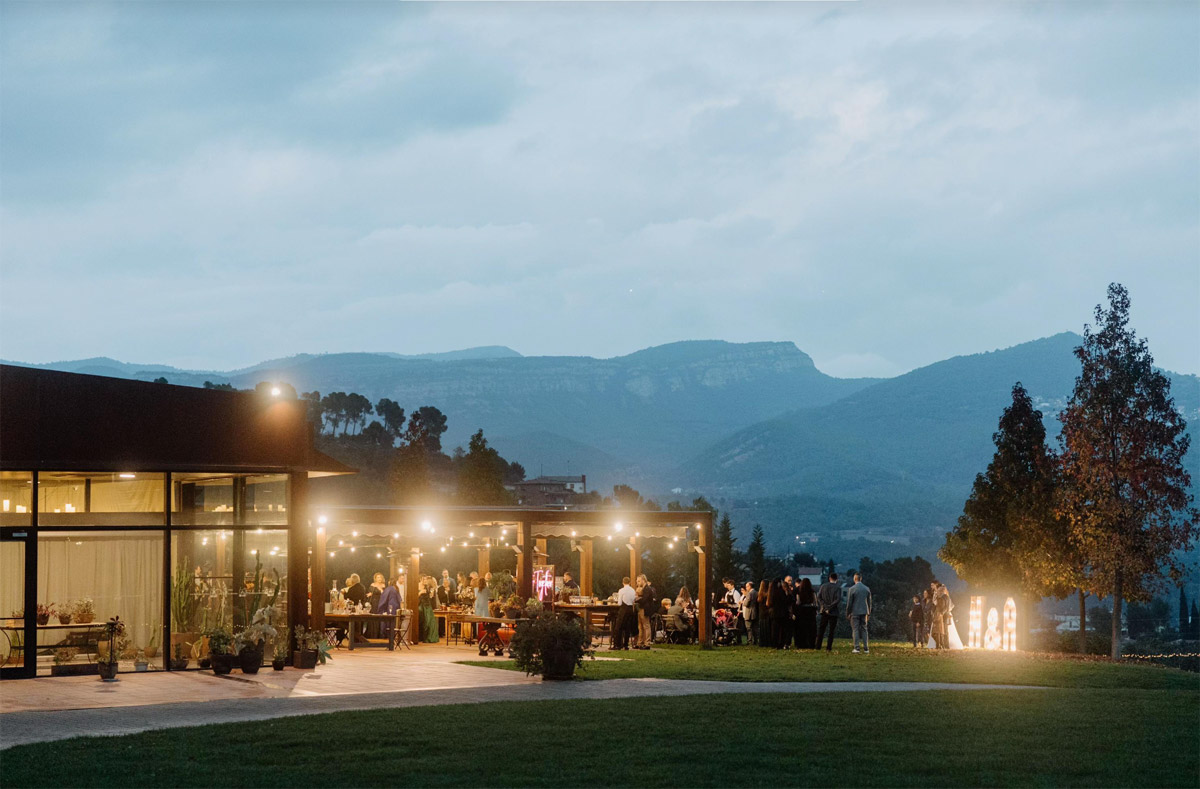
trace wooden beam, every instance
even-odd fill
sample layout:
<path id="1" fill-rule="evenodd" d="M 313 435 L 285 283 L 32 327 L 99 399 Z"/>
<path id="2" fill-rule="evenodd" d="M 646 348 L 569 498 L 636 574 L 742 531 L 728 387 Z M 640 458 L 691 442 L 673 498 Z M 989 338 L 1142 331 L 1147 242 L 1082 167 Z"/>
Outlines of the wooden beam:
<path id="1" fill-rule="evenodd" d="M 405 607 L 411 611 L 409 640 L 413 645 L 420 643 L 419 608 L 418 604 L 419 592 L 418 584 L 420 575 L 420 549 L 414 546 L 411 550 L 409 561 Z"/>
<path id="2" fill-rule="evenodd" d="M 311 574 L 312 604 L 308 627 L 322 632 L 325 627 L 325 605 L 328 600 L 328 593 L 326 573 L 327 544 L 326 529 L 322 526 L 318 526 L 316 530 L 311 559 Z"/>
<path id="3" fill-rule="evenodd" d="M 629 538 L 629 547 L 630 558 L 629 556 L 630 577 L 631 581 L 636 585 L 637 576 L 641 573 L 642 555 L 641 536 L 634 536 Z"/>
<path id="4" fill-rule="evenodd" d="M 584 539 L 579 541 L 583 550 L 580 554 L 580 574 L 579 581 L 582 595 L 589 596 L 593 595 L 593 541 L 590 539 Z"/>
<path id="5" fill-rule="evenodd" d="M 543 537 L 535 539 L 535 564 L 548 564 L 548 552 L 547 539 Z"/>
<path id="6" fill-rule="evenodd" d="M 490 571 L 490 547 L 483 547 L 478 549 L 478 564 L 477 571 L 480 578 L 484 578 Z"/>
<path id="7" fill-rule="evenodd" d="M 698 589 L 699 618 L 699 641 L 702 648 L 707 649 L 712 648 L 712 607 L 710 599 L 711 577 L 711 570 L 712 520 L 711 513 L 707 513 L 703 519 L 698 522 L 701 527 L 699 531 L 698 543 L 701 550 L 699 554 L 699 573 Z"/>
<path id="8" fill-rule="evenodd" d="M 308 625 L 311 617 L 310 609 L 316 601 L 316 595 L 311 595 L 310 563 L 313 550 L 313 524 L 310 519 L 309 504 L 309 480 L 306 472 L 289 474 L 288 528 L 287 543 L 288 554 L 287 575 L 287 623 L 289 643 L 296 626 L 300 624 Z"/>
<path id="9" fill-rule="evenodd" d="M 534 545 L 531 533 L 531 523 L 526 521 L 519 524 L 518 535 L 518 544 L 522 549 L 517 562 L 517 593 L 523 600 L 533 596 L 533 562 Z"/>

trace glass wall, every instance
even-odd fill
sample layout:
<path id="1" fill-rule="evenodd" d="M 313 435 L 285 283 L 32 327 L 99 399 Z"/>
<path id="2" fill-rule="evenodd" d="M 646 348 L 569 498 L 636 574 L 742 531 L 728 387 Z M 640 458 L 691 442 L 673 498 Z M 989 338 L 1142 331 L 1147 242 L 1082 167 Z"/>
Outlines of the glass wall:
<path id="1" fill-rule="evenodd" d="M 134 663 L 142 656 L 152 668 L 162 668 L 161 634 L 162 630 L 163 558 L 163 539 L 160 532 L 82 531 L 40 533 L 38 540 L 38 604 L 53 612 L 44 625 L 39 624 L 37 659 L 38 674 L 73 673 L 73 667 L 104 660 L 109 646 L 101 640 L 104 622 L 116 615 L 125 625 L 125 634 L 116 643 L 120 671 L 134 670 Z"/>
<path id="2" fill-rule="evenodd" d="M 134 526 L 139 525 L 162 525 L 165 521 L 164 494 L 164 475 L 138 472 L 97 473 L 43 472 L 39 474 L 37 489 L 40 525 Z"/>
<path id="3" fill-rule="evenodd" d="M 282 475 L 250 475 L 245 478 L 245 516 L 244 523 L 252 525 L 287 525 L 288 476 Z"/>
<path id="4" fill-rule="evenodd" d="M 178 473 L 172 475 L 172 525 L 220 526 L 247 525 L 263 526 L 288 524 L 288 475 L 261 475 Z"/>
<path id="5" fill-rule="evenodd" d="M 25 553 L 26 547 L 23 541 L 0 541 L 0 667 L 19 667 L 24 665 L 24 637 Z"/>
<path id="6" fill-rule="evenodd" d="M 24 526 L 31 525 L 32 513 L 33 480 L 31 472 L 0 472 L 0 525 L 9 526 Z"/>
<path id="7" fill-rule="evenodd" d="M 256 610 L 274 607 L 278 612 L 274 615 L 280 623 L 287 622 L 287 530 L 249 529 L 175 531 L 172 535 L 172 643 L 187 644 L 185 654 L 191 661 L 188 667 L 197 667 L 208 655 L 206 633 L 217 628 L 236 634 L 251 622 Z M 280 637 L 287 638 L 286 624 L 279 625 Z M 268 648 L 265 659 L 272 657 Z"/>

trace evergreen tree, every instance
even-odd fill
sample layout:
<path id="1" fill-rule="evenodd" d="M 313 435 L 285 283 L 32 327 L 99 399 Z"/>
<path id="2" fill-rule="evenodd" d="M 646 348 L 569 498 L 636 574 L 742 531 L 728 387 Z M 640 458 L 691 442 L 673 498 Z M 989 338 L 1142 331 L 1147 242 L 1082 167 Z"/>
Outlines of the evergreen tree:
<path id="1" fill-rule="evenodd" d="M 1197 601 L 1193 600 L 1191 605 L 1189 631 L 1189 638 L 1193 640 L 1200 640 L 1200 608 L 1198 608 Z"/>
<path id="2" fill-rule="evenodd" d="M 500 505 L 512 503 L 512 496 L 504 486 L 504 478 L 508 470 L 508 463 L 494 448 L 490 447 L 483 435 L 483 430 L 478 430 L 470 439 L 467 452 L 458 460 L 458 498 L 465 505 Z"/>
<path id="3" fill-rule="evenodd" d="M 1095 307 L 1096 330 L 1086 325 L 1083 343 L 1074 351 L 1082 368 L 1069 403 L 1060 416 L 1064 484 L 1061 512 L 1070 519 L 1070 538 L 1089 562 L 1091 592 L 1113 594 L 1111 657 L 1120 657 L 1121 608 L 1125 599 L 1146 599 L 1164 570 L 1177 581 L 1183 570 L 1178 555 L 1190 546 L 1200 526 L 1200 516 L 1191 505 L 1190 476 L 1182 462 L 1189 445 L 1185 423 L 1170 395 L 1170 380 L 1155 368 L 1146 342 L 1129 327 L 1129 297 L 1125 288 L 1115 283 L 1108 288 L 1109 308 Z"/>
<path id="4" fill-rule="evenodd" d="M 434 406 L 421 406 L 409 417 L 408 426 L 405 432 L 405 442 L 412 446 L 419 446 L 428 454 L 438 454 L 442 452 L 441 439 L 447 428 L 447 420 L 444 414 Z"/>
<path id="5" fill-rule="evenodd" d="M 735 564 L 735 547 L 736 540 L 733 536 L 730 516 L 725 512 L 720 518 L 714 530 L 714 542 L 712 550 L 712 562 L 714 581 L 717 582 L 726 577 L 737 579 L 737 568 Z"/>
<path id="6" fill-rule="evenodd" d="M 382 398 L 375 404 L 375 411 L 383 420 L 383 426 L 394 439 L 400 439 L 404 433 L 404 425 L 406 417 L 404 409 L 396 402 L 388 398 Z"/>
<path id="7" fill-rule="evenodd" d="M 746 552 L 746 559 L 751 580 L 757 584 L 766 578 L 766 566 L 765 543 L 763 529 L 758 523 L 753 528 L 751 541 Z"/>
<path id="8" fill-rule="evenodd" d="M 1188 631 L 1188 609 L 1185 589 L 1181 586 L 1179 590 L 1178 617 L 1178 628 L 1179 638 L 1183 639 L 1187 637 Z"/>

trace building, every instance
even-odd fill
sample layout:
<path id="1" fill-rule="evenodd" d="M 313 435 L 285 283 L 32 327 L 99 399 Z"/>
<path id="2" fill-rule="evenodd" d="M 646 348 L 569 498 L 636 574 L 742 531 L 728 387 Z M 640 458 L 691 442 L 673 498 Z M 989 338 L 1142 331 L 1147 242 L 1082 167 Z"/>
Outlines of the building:
<path id="1" fill-rule="evenodd" d="M 157 669 L 177 651 L 186 658 L 202 630 L 219 625 L 237 628 L 259 607 L 273 602 L 286 612 L 288 628 L 309 621 L 309 565 L 314 533 L 308 506 L 309 477 L 354 472 L 314 449 L 303 405 L 279 391 L 228 392 L 0 365 L 0 678 L 29 677 L 94 662 L 97 629 L 113 615 L 125 623 L 121 670 L 130 669 L 139 649 Z"/>
<path id="2" fill-rule="evenodd" d="M 519 504 L 527 506 L 570 506 L 579 502 L 579 498 L 587 494 L 586 475 L 577 476 L 542 476 L 516 483 L 512 487 Z"/>
<path id="3" fill-rule="evenodd" d="M 803 578 L 808 578 L 814 588 L 819 587 L 822 582 L 822 577 L 824 569 L 820 567 L 799 567 L 795 577 L 795 581 L 798 585 Z"/>

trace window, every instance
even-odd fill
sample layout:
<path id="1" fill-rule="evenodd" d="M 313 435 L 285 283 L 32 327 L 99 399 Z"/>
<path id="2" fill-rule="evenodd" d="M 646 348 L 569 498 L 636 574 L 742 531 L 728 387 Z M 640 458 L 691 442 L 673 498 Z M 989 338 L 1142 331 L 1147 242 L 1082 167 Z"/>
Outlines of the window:
<path id="1" fill-rule="evenodd" d="M 39 474 L 38 489 L 39 525 L 88 525 L 111 526 L 162 525 L 165 519 L 163 474 L 136 472 L 88 473 L 62 472 L 44 472 Z"/>
<path id="2" fill-rule="evenodd" d="M 9 526 L 25 526 L 32 525 L 32 472 L 0 472 L 0 525 Z"/>

